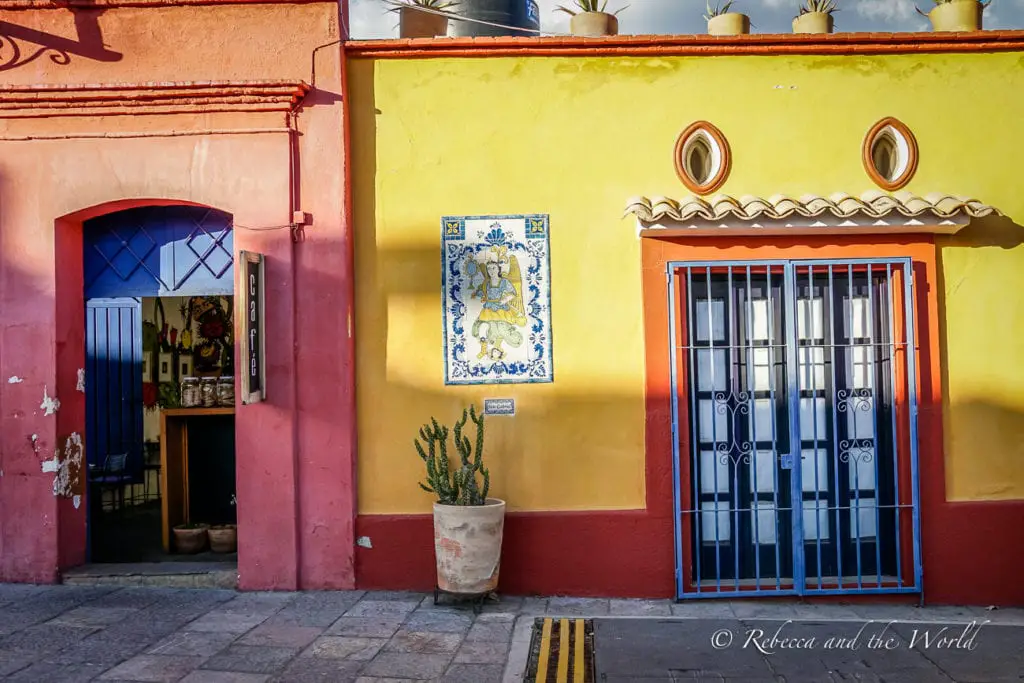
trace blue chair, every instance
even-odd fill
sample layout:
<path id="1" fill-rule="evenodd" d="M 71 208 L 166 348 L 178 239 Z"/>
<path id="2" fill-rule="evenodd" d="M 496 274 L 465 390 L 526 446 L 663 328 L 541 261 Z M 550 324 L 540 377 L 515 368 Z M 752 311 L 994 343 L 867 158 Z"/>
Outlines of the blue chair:
<path id="1" fill-rule="evenodd" d="M 125 485 L 130 482 L 130 474 L 127 468 L 128 453 L 123 453 L 107 455 L 103 466 L 96 475 L 91 477 L 91 483 L 98 488 L 100 508 L 101 510 L 103 505 L 102 495 L 108 489 L 112 490 L 112 502 L 113 510 L 118 510 L 123 505 Z"/>

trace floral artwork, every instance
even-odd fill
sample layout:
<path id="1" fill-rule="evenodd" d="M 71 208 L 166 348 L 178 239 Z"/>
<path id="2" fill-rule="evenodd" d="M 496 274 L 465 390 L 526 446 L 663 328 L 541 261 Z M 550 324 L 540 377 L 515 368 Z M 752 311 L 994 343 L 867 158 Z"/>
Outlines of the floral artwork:
<path id="1" fill-rule="evenodd" d="M 545 214 L 520 216 L 444 217 L 442 221 L 444 313 L 446 384 L 534 383 L 553 381 L 550 311 L 550 274 L 548 218 Z"/>
<path id="2" fill-rule="evenodd" d="M 164 298 L 157 298 L 154 303 L 156 320 L 143 322 L 143 358 L 156 355 L 156 377 L 143 375 L 143 405 L 149 411 L 180 406 L 180 381 L 189 374 L 215 375 L 232 373 L 234 352 L 232 310 L 230 299 L 220 296 L 182 298 L 178 311 L 184 324 L 181 330 L 168 323 L 164 308 Z"/>

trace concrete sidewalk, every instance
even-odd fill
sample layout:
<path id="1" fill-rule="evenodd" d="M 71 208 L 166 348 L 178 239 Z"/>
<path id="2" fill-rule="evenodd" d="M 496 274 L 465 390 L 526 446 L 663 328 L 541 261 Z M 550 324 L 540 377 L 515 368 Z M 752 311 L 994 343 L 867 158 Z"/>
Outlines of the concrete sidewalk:
<path id="1" fill-rule="evenodd" d="M 188 683 L 333 682 L 399 680 L 430 680 L 475 683 L 522 680 L 529 652 L 531 632 L 535 616 L 583 616 L 611 624 L 628 617 L 649 624 L 715 619 L 729 621 L 802 619 L 861 621 L 868 619 L 899 619 L 905 621 L 960 621 L 978 618 L 1024 626 L 1024 611 L 943 608 L 815 606 L 788 604 L 706 602 L 680 605 L 667 601 L 644 601 L 506 597 L 486 605 L 479 617 L 467 606 L 434 605 L 431 594 L 372 592 L 244 593 L 227 590 L 6 585 L 0 584 L 0 675 L 4 680 L 55 683 L 86 681 L 181 681 Z"/>

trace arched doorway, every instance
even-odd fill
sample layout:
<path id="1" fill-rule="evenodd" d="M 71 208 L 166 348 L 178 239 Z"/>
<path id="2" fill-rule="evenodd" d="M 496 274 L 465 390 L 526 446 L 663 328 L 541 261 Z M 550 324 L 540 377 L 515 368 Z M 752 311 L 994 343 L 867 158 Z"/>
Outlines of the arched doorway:
<path id="1" fill-rule="evenodd" d="M 234 346 L 234 280 L 232 216 L 208 207 L 178 205 L 141 207 L 114 212 L 84 221 L 82 233 L 86 339 L 86 453 L 89 490 L 88 529 L 90 562 L 139 562 L 164 560 L 174 548 L 169 527 L 183 522 L 233 524 L 235 484 L 233 390 L 213 409 L 188 409 L 189 397 L 182 392 L 183 381 L 227 379 L 233 388 Z M 234 559 L 230 552 L 217 558 Z"/>

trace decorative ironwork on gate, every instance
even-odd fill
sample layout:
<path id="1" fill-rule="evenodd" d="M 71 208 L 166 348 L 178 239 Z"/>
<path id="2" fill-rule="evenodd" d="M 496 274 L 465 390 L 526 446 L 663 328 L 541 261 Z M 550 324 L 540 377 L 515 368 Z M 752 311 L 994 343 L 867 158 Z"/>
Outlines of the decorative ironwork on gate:
<path id="1" fill-rule="evenodd" d="M 865 259 L 838 261 L 677 262 L 668 263 L 674 449 L 675 535 L 678 597 L 685 598 L 769 594 L 802 594 L 919 592 L 921 568 L 917 436 L 917 405 L 912 264 L 909 259 Z"/>
<path id="2" fill-rule="evenodd" d="M 168 207 L 145 207 L 117 212 L 87 221 L 83 228 L 85 298 L 160 296 L 232 295 L 234 290 L 232 217 L 228 214 L 204 207 L 172 206 Z"/>

